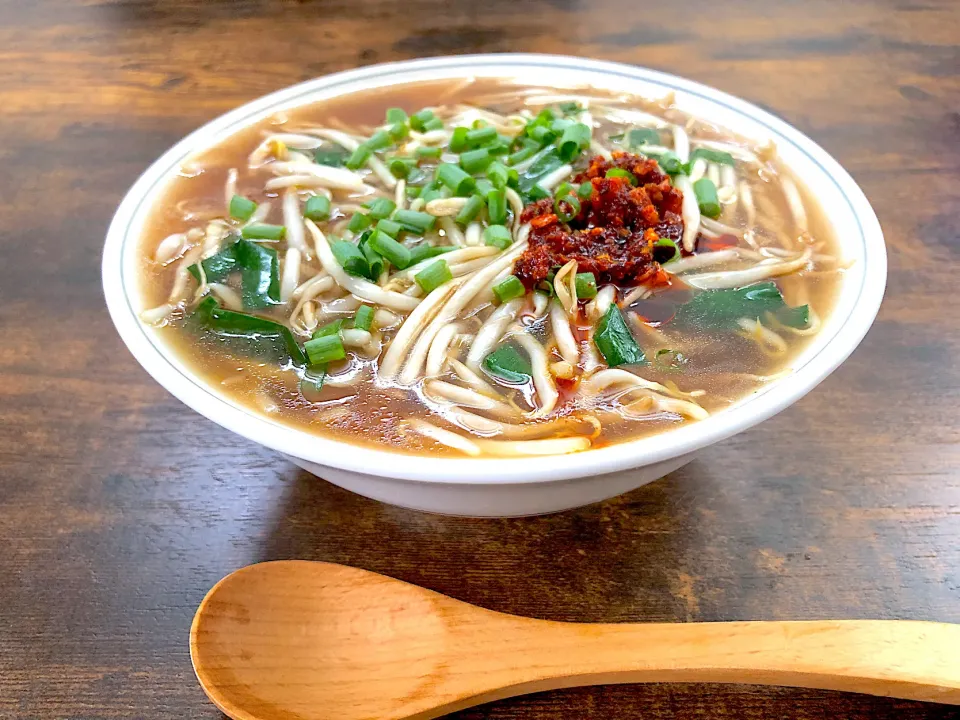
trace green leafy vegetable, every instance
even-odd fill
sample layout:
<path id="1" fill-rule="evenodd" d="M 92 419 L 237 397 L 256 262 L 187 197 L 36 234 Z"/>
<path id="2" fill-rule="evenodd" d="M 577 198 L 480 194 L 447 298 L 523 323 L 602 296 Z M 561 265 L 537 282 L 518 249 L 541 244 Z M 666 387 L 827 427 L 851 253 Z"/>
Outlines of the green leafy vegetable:
<path id="1" fill-rule="evenodd" d="M 646 365 L 647 361 L 643 351 L 636 342 L 626 324 L 618 307 L 614 303 L 597 325 L 594 341 L 598 349 L 603 356 L 609 367 L 616 367 L 622 365 Z"/>
<path id="2" fill-rule="evenodd" d="M 513 345 L 504 344 L 488 355 L 483 362 L 485 370 L 495 377 L 510 383 L 521 384 L 529 382 L 532 377 L 532 367 L 529 359 L 520 353 Z"/>
<path id="3" fill-rule="evenodd" d="M 351 153 L 341 147 L 337 147 L 317 149 L 314 153 L 314 159 L 316 163 L 323 165 L 334 167 L 343 167 Z"/>
<path id="4" fill-rule="evenodd" d="M 239 347 L 248 352 L 260 356 L 270 356 L 280 362 L 290 361 L 297 366 L 306 365 L 306 359 L 303 352 L 288 328 L 274 321 L 221 308 L 215 298 L 208 295 L 197 307 L 190 317 L 190 321 L 200 328 L 222 338 L 240 342 Z"/>
<path id="5" fill-rule="evenodd" d="M 780 322 L 791 327 L 802 328 L 809 323 L 809 309 L 807 305 L 796 307 L 787 306 L 780 291 L 771 280 L 742 288 L 704 291 L 679 308 L 672 322 L 679 326 L 709 330 L 739 330 L 738 320 L 742 318 L 762 319 L 766 313 L 771 313 Z"/>
<path id="6" fill-rule="evenodd" d="M 279 262 L 276 250 L 265 248 L 254 243 L 241 240 L 235 245 L 241 272 L 241 294 L 244 307 L 252 309 L 262 308 L 280 302 L 279 291 Z"/>
<path id="7" fill-rule="evenodd" d="M 716 150 L 708 148 L 696 148 L 691 152 L 689 160 L 690 167 L 698 158 L 702 158 L 707 161 L 731 166 L 735 165 L 735 161 L 732 155 L 728 152 Z"/>
<path id="8" fill-rule="evenodd" d="M 659 145 L 661 141 L 658 131 L 652 128 L 633 128 L 626 134 L 627 145 L 631 148 L 638 148 L 643 144 Z"/>

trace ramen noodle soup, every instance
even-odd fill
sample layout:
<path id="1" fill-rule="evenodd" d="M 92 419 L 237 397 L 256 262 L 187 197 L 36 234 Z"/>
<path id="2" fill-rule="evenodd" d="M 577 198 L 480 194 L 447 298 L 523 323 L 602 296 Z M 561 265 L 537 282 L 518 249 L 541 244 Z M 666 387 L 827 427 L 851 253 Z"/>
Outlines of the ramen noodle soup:
<path id="1" fill-rule="evenodd" d="M 589 90 L 568 92 L 482 80 L 397 86 L 279 113 L 192 157 L 170 182 L 148 223 L 140 248 L 144 310 L 140 315 L 196 374 L 232 402 L 276 421 L 329 438 L 406 453 L 460 457 L 508 457 L 579 452 L 701 421 L 791 373 L 791 364 L 829 312 L 845 268 L 826 220 L 769 145 L 758 146 L 674 107 L 670 96 L 653 100 Z"/>

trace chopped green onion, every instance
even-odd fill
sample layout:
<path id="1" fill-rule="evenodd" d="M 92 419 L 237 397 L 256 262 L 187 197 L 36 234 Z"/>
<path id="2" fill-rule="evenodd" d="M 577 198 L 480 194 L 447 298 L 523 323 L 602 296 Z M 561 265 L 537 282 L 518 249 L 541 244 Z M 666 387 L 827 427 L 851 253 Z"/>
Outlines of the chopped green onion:
<path id="1" fill-rule="evenodd" d="M 716 187 L 710 178 L 704 177 L 699 179 L 692 185 L 696 196 L 700 212 L 710 218 L 716 218 L 720 216 L 722 209 L 718 199 L 717 191 Z"/>
<path id="2" fill-rule="evenodd" d="M 663 264 L 670 262 L 680 256 L 680 250 L 675 241 L 669 238 L 661 237 L 657 241 L 654 247 L 654 259 Z M 667 248 L 668 252 L 659 252 L 657 248 Z"/>
<path id="3" fill-rule="evenodd" d="M 575 277 L 575 285 L 578 299 L 583 300 L 588 300 L 594 298 L 597 294 L 596 276 L 591 272 L 585 272 L 583 273 L 577 273 Z"/>
<path id="4" fill-rule="evenodd" d="M 260 224 L 253 224 L 243 227 L 240 233 L 244 239 L 253 240 L 282 240 L 285 235 L 285 227 L 282 225 Z"/>
<path id="5" fill-rule="evenodd" d="M 511 175 L 511 171 L 516 176 L 516 171 L 509 168 L 497 161 L 493 161 L 486 169 L 486 173 L 487 177 L 497 189 L 502 189 L 508 186 Z"/>
<path id="6" fill-rule="evenodd" d="M 705 161 L 734 166 L 735 164 L 734 157 L 728 152 L 716 150 L 708 148 L 696 148 L 691 152 L 689 161 L 691 165 L 698 159 L 702 157 Z"/>
<path id="7" fill-rule="evenodd" d="M 315 330 L 312 334 L 311 339 L 317 339 L 321 337 L 325 337 L 339 334 L 344 324 L 344 320 L 339 318 Z"/>
<path id="8" fill-rule="evenodd" d="M 440 183 L 449 188 L 455 195 L 462 196 L 468 195 L 475 189 L 476 181 L 466 172 L 458 166 L 448 163 L 442 163 L 437 168 L 436 176 Z"/>
<path id="9" fill-rule="evenodd" d="M 548 148 L 542 152 L 533 164 L 520 176 L 518 185 L 519 189 L 522 194 L 528 194 L 534 185 L 538 184 L 544 177 L 556 170 L 564 164 L 555 148 Z"/>
<path id="10" fill-rule="evenodd" d="M 490 225 L 484 230 L 483 237 L 484 241 L 487 246 L 493 246 L 503 250 L 510 246 L 513 241 L 511 232 L 506 226 L 493 224 L 495 225 Z"/>
<path id="11" fill-rule="evenodd" d="M 412 129 L 422 133 L 425 131 L 425 124 L 435 117 L 431 109 L 423 109 L 410 116 L 410 125 Z"/>
<path id="12" fill-rule="evenodd" d="M 627 145 L 632 148 L 637 148 L 644 144 L 659 145 L 661 141 L 657 130 L 650 128 L 633 128 L 627 134 Z"/>
<path id="13" fill-rule="evenodd" d="M 583 108 L 582 108 L 578 102 L 572 101 L 564 102 L 558 104 L 558 109 L 565 114 L 573 114 L 581 112 Z"/>
<path id="14" fill-rule="evenodd" d="M 569 222 L 579 215 L 581 208 L 581 204 L 578 197 L 569 183 L 563 182 L 556 191 L 554 203 L 554 211 L 558 218 L 562 222 Z M 570 209 L 568 213 L 562 206 L 563 204 L 567 205 Z"/>
<path id="15" fill-rule="evenodd" d="M 394 107 L 387 109 L 385 117 L 386 117 L 386 124 L 404 123 L 407 122 L 408 118 L 407 114 L 403 109 Z"/>
<path id="16" fill-rule="evenodd" d="M 551 122 L 551 130 L 560 136 L 569 127 L 576 122 L 568 118 L 560 118 Z"/>
<path id="17" fill-rule="evenodd" d="M 376 227 L 379 231 L 384 233 L 391 237 L 396 238 L 399 233 L 403 228 L 399 223 L 389 219 L 382 219 L 377 223 Z"/>
<path id="18" fill-rule="evenodd" d="M 369 247 L 375 251 L 399 269 L 403 269 L 409 266 L 411 257 L 410 250 L 383 232 L 378 231 L 374 231 L 368 241 Z"/>
<path id="19" fill-rule="evenodd" d="M 330 201 L 326 196 L 320 195 L 315 195 L 307 199 L 304 210 L 304 216 L 309 219 L 316 221 L 324 221 L 330 218 L 331 210 L 331 205 Z"/>
<path id="20" fill-rule="evenodd" d="M 442 149 L 438 147 L 418 147 L 415 152 L 418 158 L 425 159 L 435 159 L 440 157 L 442 153 Z"/>
<path id="21" fill-rule="evenodd" d="M 351 218 L 347 225 L 347 230 L 353 233 L 357 233 L 369 227 L 372 221 L 368 215 L 358 212 L 356 212 Z"/>
<path id="22" fill-rule="evenodd" d="M 487 178 L 481 177 L 476 179 L 476 193 L 483 197 L 485 197 L 491 191 L 495 189 L 494 184 Z"/>
<path id="23" fill-rule="evenodd" d="M 347 159 L 350 155 L 350 152 L 341 147 L 337 146 L 333 148 L 321 148 L 314 151 L 314 159 L 317 164 L 335 167 L 340 167 L 344 166 Z"/>
<path id="24" fill-rule="evenodd" d="M 584 200 L 588 200 L 592 197 L 593 191 L 593 186 L 592 181 L 588 180 L 580 185 L 577 190 L 577 195 L 579 199 Z"/>
<path id="25" fill-rule="evenodd" d="M 576 123 L 565 129 L 559 143 L 559 154 L 561 159 L 568 162 L 576 157 L 580 151 L 589 146 L 591 138 L 591 129 L 586 125 L 582 123 Z"/>
<path id="26" fill-rule="evenodd" d="M 509 383 L 520 384 L 529 382 L 532 377 L 532 369 L 531 362 L 512 345 L 505 343 L 484 358 L 484 367 L 487 372 L 497 378 Z"/>
<path id="27" fill-rule="evenodd" d="M 423 191 L 420 196 L 424 200 L 424 204 L 428 203 L 432 200 L 436 199 L 449 197 L 449 191 L 445 188 L 440 188 L 432 187 Z"/>
<path id="28" fill-rule="evenodd" d="M 484 201 L 482 197 L 478 195 L 472 195 L 467 202 L 455 218 L 455 222 L 461 225 L 465 225 L 475 219 L 484 206 Z"/>
<path id="29" fill-rule="evenodd" d="M 405 229 L 411 232 L 421 235 L 432 229 L 437 219 L 428 213 L 403 209 L 395 211 L 392 220 L 400 225 Z"/>
<path id="30" fill-rule="evenodd" d="M 239 195 L 234 194 L 229 203 L 229 215 L 233 218 L 245 222 L 253 215 L 257 208 L 257 203 Z"/>
<path id="31" fill-rule="evenodd" d="M 346 353 L 341 339 L 338 333 L 317 338 L 306 342 L 303 348 L 311 364 L 314 365 L 324 364 L 345 359 Z"/>
<path id="32" fill-rule="evenodd" d="M 467 136 L 470 131 L 467 127 L 456 127 L 453 132 L 449 144 L 450 151 L 454 153 L 461 153 L 470 148 L 470 146 L 467 140 Z"/>
<path id="33" fill-rule="evenodd" d="M 529 134 L 529 137 L 541 145 L 546 145 L 551 143 L 556 139 L 557 135 L 553 130 L 546 126 L 541 125 L 533 128 Z"/>
<path id="34" fill-rule="evenodd" d="M 498 301 L 501 304 L 522 296 L 526 294 L 526 290 L 520 279 L 513 275 L 509 275 L 501 281 L 493 286 L 492 290 Z"/>
<path id="35" fill-rule="evenodd" d="M 422 187 L 414 185 L 408 182 L 405 188 L 405 196 L 409 199 L 414 199 L 420 196 L 422 189 Z"/>
<path id="36" fill-rule="evenodd" d="M 354 328 L 359 330 L 370 331 L 372 327 L 375 312 L 373 307 L 366 305 L 361 305 L 357 310 L 354 319 Z"/>
<path id="37" fill-rule="evenodd" d="M 425 293 L 429 293 L 441 285 L 452 279 L 452 273 L 445 259 L 439 259 L 415 275 L 415 280 Z"/>
<path id="38" fill-rule="evenodd" d="M 645 356 L 630 332 L 618 307 L 614 302 L 599 322 L 594 335 L 594 342 L 606 361 L 608 366 L 612 368 L 621 365 L 643 365 L 647 364 Z"/>
<path id="39" fill-rule="evenodd" d="M 486 126 L 467 131 L 465 138 L 469 146 L 476 147 L 489 143 L 497 139 L 498 135 L 496 129 L 492 126 Z"/>
<path id="40" fill-rule="evenodd" d="M 534 156 L 539 150 L 538 144 L 534 143 L 526 145 L 508 156 L 507 161 L 509 165 L 516 165 Z"/>
<path id="41" fill-rule="evenodd" d="M 483 171 L 492 162 L 492 158 L 486 148 L 479 148 L 479 149 L 467 151 L 461 154 L 460 159 L 460 165 L 466 173 L 475 174 Z"/>
<path id="42" fill-rule="evenodd" d="M 367 261 L 368 265 L 366 276 L 372 282 L 377 282 L 385 267 L 385 262 L 382 256 L 375 251 L 370 245 L 368 239 L 373 234 L 371 230 L 365 231 L 358 245 Z"/>
<path id="43" fill-rule="evenodd" d="M 490 154 L 493 156 L 507 155 L 510 151 L 510 145 L 509 141 L 499 140 L 485 146 Z"/>
<path id="44" fill-rule="evenodd" d="M 433 117 L 424 123 L 424 130 L 427 131 L 443 129 L 443 122 L 439 118 Z"/>
<path id="45" fill-rule="evenodd" d="M 687 361 L 686 357 L 679 351 L 670 349 L 659 349 L 655 356 L 654 363 L 658 369 L 667 372 L 680 372 Z"/>
<path id="46" fill-rule="evenodd" d="M 376 151 L 384 149 L 393 144 L 390 134 L 385 130 L 382 129 L 375 132 L 368 140 L 363 143 L 370 151 Z"/>
<path id="47" fill-rule="evenodd" d="M 411 250 L 411 266 L 430 258 L 449 252 L 456 250 L 457 248 L 453 246 L 432 246 L 425 242 L 415 246 Z"/>
<path id="48" fill-rule="evenodd" d="M 507 217 L 507 207 L 505 193 L 504 189 L 495 189 L 487 193 L 486 197 L 489 222 L 494 225 L 505 225 Z"/>
<path id="49" fill-rule="evenodd" d="M 349 157 L 345 163 L 346 167 L 352 170 L 358 169 L 364 166 L 373 153 L 366 145 L 360 145 Z"/>
<path id="50" fill-rule="evenodd" d="M 667 151 L 660 154 L 654 153 L 644 153 L 651 158 L 657 160 L 662 170 L 667 173 L 673 175 L 685 173 L 686 170 L 684 165 L 676 154 L 671 151 Z"/>
<path id="51" fill-rule="evenodd" d="M 369 213 L 369 217 L 378 220 L 384 219 L 389 217 L 392 212 L 396 209 L 396 205 L 393 201 L 386 198 L 378 197 L 363 205 L 368 208 Z"/>
<path id="52" fill-rule="evenodd" d="M 387 131 L 390 137 L 394 142 L 398 142 L 404 139 L 408 136 L 409 132 L 408 126 L 405 123 L 399 122 L 390 126 Z"/>
<path id="53" fill-rule="evenodd" d="M 395 157 L 389 160 L 388 167 L 392 175 L 399 179 L 406 179 L 416 164 L 416 160 L 412 158 L 400 157 Z"/>
<path id="54" fill-rule="evenodd" d="M 369 262 L 360 248 L 356 245 L 348 241 L 342 240 L 331 243 L 331 250 L 333 254 L 338 262 L 348 274 L 358 277 L 367 277 L 369 273 Z"/>
<path id="55" fill-rule="evenodd" d="M 633 185 L 637 185 L 637 179 L 634 174 L 624 169 L 618 168 L 612 168 L 606 171 L 605 176 L 607 178 L 615 178 L 620 177 L 625 178 Z"/>

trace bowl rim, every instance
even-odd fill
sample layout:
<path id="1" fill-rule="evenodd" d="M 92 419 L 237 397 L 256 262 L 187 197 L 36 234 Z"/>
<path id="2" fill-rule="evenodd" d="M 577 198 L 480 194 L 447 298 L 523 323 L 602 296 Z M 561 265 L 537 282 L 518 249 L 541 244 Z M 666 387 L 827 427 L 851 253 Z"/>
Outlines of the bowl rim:
<path id="1" fill-rule="evenodd" d="M 515 53 L 448 56 L 373 65 L 323 76 L 267 94 L 222 115 L 184 137 L 146 169 L 121 202 L 107 232 L 102 261 L 102 280 L 109 313 L 127 348 L 153 378 L 187 406 L 233 432 L 285 454 L 344 471 L 413 482 L 451 484 L 503 484 L 547 482 L 627 470 L 686 455 L 749 428 L 785 409 L 813 389 L 850 355 L 868 331 L 878 311 L 886 284 L 886 253 L 881 226 L 863 192 L 842 166 L 818 145 L 784 121 L 754 105 L 719 90 L 670 74 L 620 63 L 559 55 Z M 253 118 L 301 97 L 344 83 L 378 79 L 395 74 L 435 70 L 502 67 L 504 77 L 510 77 L 510 68 L 534 66 L 556 69 L 568 68 L 631 81 L 650 83 L 725 105 L 728 109 L 764 126 L 780 143 L 786 141 L 820 167 L 832 179 L 860 226 L 864 247 L 864 271 L 861 287 L 850 311 L 816 355 L 789 376 L 769 384 L 763 392 L 706 419 L 649 436 L 569 455 L 548 455 L 526 458 L 460 458 L 430 457 L 374 448 L 321 436 L 280 423 L 226 400 L 201 379 L 191 376 L 169 358 L 174 355 L 140 320 L 125 284 L 125 249 L 130 223 L 151 191 L 170 177 L 170 171 L 214 136 L 250 123 Z"/>

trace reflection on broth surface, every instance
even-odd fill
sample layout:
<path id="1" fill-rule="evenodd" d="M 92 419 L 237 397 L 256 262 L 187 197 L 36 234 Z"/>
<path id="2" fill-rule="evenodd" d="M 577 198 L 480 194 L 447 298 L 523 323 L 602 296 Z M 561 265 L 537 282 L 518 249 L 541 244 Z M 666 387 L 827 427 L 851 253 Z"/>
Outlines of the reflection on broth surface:
<path id="1" fill-rule="evenodd" d="M 774 146 L 756 147 L 661 100 L 508 85 L 491 81 L 398 86 L 337 99 L 275 116 L 190 159 L 159 201 L 141 242 L 144 320 L 214 387 L 233 401 L 280 421 L 331 437 L 416 454 L 498 457 L 576 452 L 666 430 L 707 417 L 784 374 L 829 312 L 844 269 L 826 219 L 777 159 Z"/>

